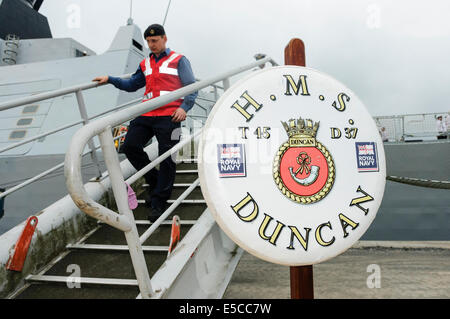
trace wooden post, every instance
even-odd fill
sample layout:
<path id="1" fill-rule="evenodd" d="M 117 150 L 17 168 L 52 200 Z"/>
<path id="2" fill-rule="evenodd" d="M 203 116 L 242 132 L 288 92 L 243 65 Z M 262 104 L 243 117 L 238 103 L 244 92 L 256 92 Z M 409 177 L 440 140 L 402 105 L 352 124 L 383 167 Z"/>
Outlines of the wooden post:
<path id="1" fill-rule="evenodd" d="M 285 65 L 289 65 L 306 66 L 305 55 L 305 49 L 303 41 L 297 38 L 295 38 L 290 40 L 290 41 L 286 47 L 284 52 L 285 54 Z"/>
<path id="2" fill-rule="evenodd" d="M 291 299 L 314 299 L 313 274 L 313 268 L 312 264 L 307 266 L 290 266 L 290 275 L 291 295 Z"/>
<path id="3" fill-rule="evenodd" d="M 307 266 L 296 266 L 290 267 L 291 299 L 314 299 L 313 274 L 313 265 Z M 305 55 L 305 49 L 303 41 L 297 38 L 295 38 L 290 40 L 284 51 L 285 55 L 285 65 L 289 65 L 306 66 Z"/>

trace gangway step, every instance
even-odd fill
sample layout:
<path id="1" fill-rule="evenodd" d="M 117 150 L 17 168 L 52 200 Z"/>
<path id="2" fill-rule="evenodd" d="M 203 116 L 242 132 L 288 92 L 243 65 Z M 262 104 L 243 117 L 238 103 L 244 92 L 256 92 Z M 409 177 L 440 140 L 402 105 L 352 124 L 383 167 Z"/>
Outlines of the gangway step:
<path id="1" fill-rule="evenodd" d="M 149 225 L 154 224 L 148 220 L 135 220 L 136 225 Z M 180 224 L 183 225 L 193 225 L 198 221 L 196 220 L 180 220 Z M 168 225 L 172 225 L 172 220 L 166 220 L 159 225 L 163 225 L 166 226 Z M 105 224 L 104 222 L 98 221 L 98 224 Z"/>
<path id="2" fill-rule="evenodd" d="M 62 283 L 71 283 L 88 284 L 105 285 L 128 286 L 138 286 L 137 280 L 129 279 L 104 278 L 75 277 L 60 276 L 44 275 L 31 275 L 26 278 L 26 281 L 33 282 L 39 282 Z"/>
<path id="3" fill-rule="evenodd" d="M 184 187 L 188 187 L 192 185 L 192 183 L 177 183 L 173 184 L 173 187 L 177 188 Z M 143 184 L 142 187 L 147 188 L 149 187 L 149 184 Z M 200 187 L 200 185 L 196 186 L 199 187 Z"/>
<path id="4" fill-rule="evenodd" d="M 180 220 L 180 225 L 194 225 L 197 221 L 198 220 Z M 148 220 L 136 220 L 136 225 L 149 225 L 154 224 Z M 171 220 L 167 220 L 163 222 L 159 225 L 166 225 L 164 226 L 171 225 L 172 225 L 172 221 Z"/>
<path id="5" fill-rule="evenodd" d="M 186 169 L 179 173 L 178 171 L 177 174 L 176 173 L 174 184 L 188 184 L 186 183 L 192 184 L 198 177 L 198 171 L 197 173 L 195 169 Z M 178 187 L 173 188 L 176 189 L 180 187 Z"/>
<path id="6" fill-rule="evenodd" d="M 202 199 L 187 199 L 180 202 L 183 204 L 206 204 L 206 200 Z M 176 201 L 174 200 L 167 200 L 167 203 L 173 203 Z"/>
<path id="7" fill-rule="evenodd" d="M 192 159 L 180 159 L 175 162 L 178 164 L 196 164 L 198 163 L 198 159 L 196 158 Z"/>
<path id="8" fill-rule="evenodd" d="M 177 170 L 176 173 L 179 174 L 189 174 L 198 173 L 198 170 L 194 169 L 188 169 L 184 170 Z"/>
<path id="9" fill-rule="evenodd" d="M 205 200 L 195 199 L 196 200 L 190 199 L 192 200 L 182 200 L 181 203 L 184 204 L 206 204 L 206 202 Z M 145 204 L 145 200 L 137 200 L 138 204 Z M 177 200 L 167 200 L 167 204 L 168 203 L 170 204 L 175 202 Z"/>
<path id="10" fill-rule="evenodd" d="M 129 247 L 126 245 L 114 245 L 92 244 L 69 244 L 65 247 L 68 249 L 76 249 L 95 250 L 99 250 L 120 251 L 129 251 Z M 142 246 L 142 250 L 145 252 L 152 251 L 168 251 L 169 247 L 167 246 Z"/>

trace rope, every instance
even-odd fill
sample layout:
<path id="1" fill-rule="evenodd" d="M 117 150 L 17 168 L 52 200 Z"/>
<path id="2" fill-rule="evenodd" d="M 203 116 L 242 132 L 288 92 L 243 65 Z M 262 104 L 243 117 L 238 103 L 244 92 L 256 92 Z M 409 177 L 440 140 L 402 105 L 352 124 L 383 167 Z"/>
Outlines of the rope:
<path id="1" fill-rule="evenodd" d="M 450 189 L 450 181 L 443 181 L 429 180 L 413 178 L 404 177 L 392 176 L 386 176 L 386 179 L 392 181 L 411 185 L 430 188 L 445 189 Z"/>

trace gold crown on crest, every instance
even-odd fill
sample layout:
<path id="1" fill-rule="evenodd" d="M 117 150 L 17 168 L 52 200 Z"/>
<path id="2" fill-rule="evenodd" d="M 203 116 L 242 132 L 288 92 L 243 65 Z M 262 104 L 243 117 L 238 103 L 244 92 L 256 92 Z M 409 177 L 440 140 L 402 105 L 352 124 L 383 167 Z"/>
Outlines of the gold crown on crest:
<path id="1" fill-rule="evenodd" d="M 290 119 L 288 123 L 282 121 L 283 126 L 286 131 L 289 138 L 289 145 L 292 147 L 299 147 L 303 146 L 307 147 L 311 146 L 316 147 L 316 139 L 315 139 L 319 126 L 319 122 L 314 122 L 310 119 L 305 120 L 300 117 L 298 120 Z"/>
<path id="2" fill-rule="evenodd" d="M 298 120 L 290 119 L 288 123 L 282 121 L 283 126 L 287 133 L 289 138 L 295 137 L 299 138 L 302 137 L 315 138 L 317 133 L 320 122 L 314 122 L 310 119 L 305 120 L 300 117 Z"/>

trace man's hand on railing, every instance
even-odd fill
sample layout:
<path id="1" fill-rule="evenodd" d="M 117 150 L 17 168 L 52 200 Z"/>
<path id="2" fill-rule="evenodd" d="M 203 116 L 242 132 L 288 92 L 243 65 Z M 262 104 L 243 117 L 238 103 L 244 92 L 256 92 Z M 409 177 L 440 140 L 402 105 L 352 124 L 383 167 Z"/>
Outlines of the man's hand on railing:
<path id="1" fill-rule="evenodd" d="M 97 81 L 99 85 L 103 84 L 108 83 L 109 76 L 99 76 L 101 77 L 97 77 L 92 80 L 93 82 Z"/>
<path id="2" fill-rule="evenodd" d="M 186 118 L 186 112 L 180 107 L 173 112 L 171 116 L 172 116 L 172 121 L 175 122 L 180 122 L 185 120 Z"/>

